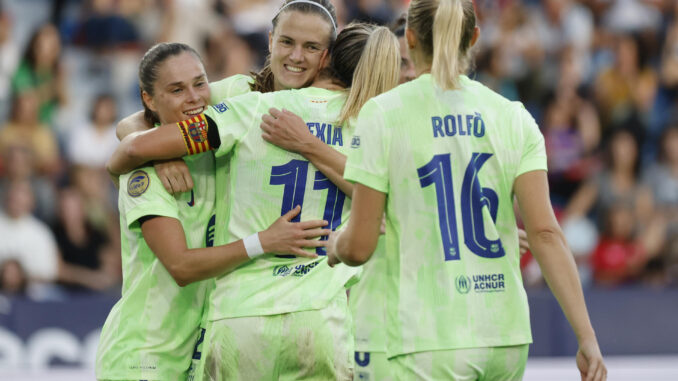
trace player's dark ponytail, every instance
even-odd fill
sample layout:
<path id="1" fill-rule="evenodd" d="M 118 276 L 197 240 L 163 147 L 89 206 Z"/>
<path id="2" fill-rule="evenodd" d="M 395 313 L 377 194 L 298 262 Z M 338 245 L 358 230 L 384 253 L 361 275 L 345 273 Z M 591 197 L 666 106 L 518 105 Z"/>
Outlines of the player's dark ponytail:
<path id="1" fill-rule="evenodd" d="M 140 93 L 142 96 L 142 102 L 144 109 L 144 119 L 152 126 L 160 123 L 158 115 L 149 108 L 143 100 L 143 91 L 152 96 L 154 95 L 154 85 L 158 78 L 158 68 L 163 62 L 169 58 L 180 54 L 183 52 L 189 52 L 193 54 L 202 62 L 200 55 L 194 49 L 187 45 L 182 43 L 159 43 L 150 48 L 144 55 L 139 66 L 139 75 L 138 73 Z"/>

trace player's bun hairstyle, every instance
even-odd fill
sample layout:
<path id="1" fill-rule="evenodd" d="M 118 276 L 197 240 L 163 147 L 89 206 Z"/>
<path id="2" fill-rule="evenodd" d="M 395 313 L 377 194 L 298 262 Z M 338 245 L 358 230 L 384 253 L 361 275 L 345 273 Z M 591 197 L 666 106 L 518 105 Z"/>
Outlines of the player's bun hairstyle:
<path id="1" fill-rule="evenodd" d="M 333 49 L 328 70 L 333 78 L 340 82 L 345 87 L 350 88 L 347 100 L 340 112 L 340 125 L 357 115 L 364 104 L 371 98 L 393 88 L 398 84 L 400 59 L 399 45 L 396 37 L 388 28 L 364 23 L 354 23 L 347 26 L 338 36 Z"/>
<path id="2" fill-rule="evenodd" d="M 139 81 L 140 93 L 142 96 L 142 102 L 144 109 L 144 118 L 149 124 L 154 125 L 160 123 L 158 115 L 149 108 L 143 100 L 143 91 L 152 96 L 154 95 L 154 86 L 158 78 L 158 68 L 164 61 L 171 57 L 176 56 L 184 52 L 190 52 L 202 63 L 201 57 L 194 49 L 187 45 L 182 43 L 158 43 L 150 48 L 144 55 L 140 62 L 138 75 Z"/>
<path id="3" fill-rule="evenodd" d="M 423 52 L 432 59 L 431 73 L 437 85 L 447 90 L 459 88 L 459 75 L 465 73 L 470 63 L 470 56 L 469 52 L 476 23 L 476 16 L 472 0 L 412 0 L 409 7 L 407 24 L 409 28 L 413 30 Z"/>
<path id="4" fill-rule="evenodd" d="M 316 5 L 310 4 L 307 2 L 295 2 L 295 0 L 286 0 L 272 20 L 272 32 L 275 32 L 280 15 L 292 11 L 304 13 L 311 13 L 319 15 L 325 19 L 332 28 L 329 38 L 329 42 L 330 50 L 337 36 L 337 32 L 333 25 L 337 25 L 337 21 L 335 8 L 329 0 L 306 0 L 318 4 L 327 10 L 327 13 L 321 8 Z M 251 91 L 258 91 L 263 93 L 274 91 L 274 76 L 270 67 L 270 52 L 265 65 L 259 72 L 252 72 L 251 74 L 254 80 L 250 85 Z"/>

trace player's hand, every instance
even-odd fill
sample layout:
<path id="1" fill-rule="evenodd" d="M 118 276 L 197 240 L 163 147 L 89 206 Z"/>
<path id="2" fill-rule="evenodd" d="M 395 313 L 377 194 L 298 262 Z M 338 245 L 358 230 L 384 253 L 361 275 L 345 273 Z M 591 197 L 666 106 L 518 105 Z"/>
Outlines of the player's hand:
<path id="1" fill-rule="evenodd" d="M 602 381 L 607 379 L 607 370 L 600 350 L 597 341 L 595 339 L 581 342 L 576 357 L 577 366 L 580 372 L 582 381 Z"/>
<path id="2" fill-rule="evenodd" d="M 176 194 L 189 191 L 193 188 L 194 184 L 188 167 L 182 159 L 172 159 L 170 160 L 162 160 L 154 161 L 154 167 L 158 176 L 166 190 L 171 194 Z"/>
<path id="3" fill-rule="evenodd" d="M 522 229 L 518 229 L 518 233 L 519 245 L 520 253 L 521 257 L 523 255 L 530 249 L 528 240 L 527 239 L 527 235 L 526 231 Z"/>
<path id="4" fill-rule="evenodd" d="M 260 126 L 262 133 L 262 138 L 267 141 L 286 150 L 302 154 L 305 152 L 306 147 L 313 143 L 315 136 L 311 134 L 306 124 L 302 118 L 291 112 L 286 110 L 281 111 L 275 108 L 270 108 L 269 115 L 263 114 Z"/>
<path id="5" fill-rule="evenodd" d="M 336 243 L 338 238 L 343 230 L 339 230 L 331 233 L 327 242 L 326 252 L 327 254 L 327 262 L 330 267 L 334 267 L 336 264 L 341 263 L 341 260 L 337 257 L 336 252 Z"/>
<path id="6" fill-rule="evenodd" d="M 302 249 L 309 248 L 322 247 L 326 246 L 327 241 L 322 241 L 315 239 L 322 236 L 327 236 L 331 231 L 328 229 L 321 229 L 329 223 L 323 220 L 316 220 L 304 221 L 296 223 L 290 221 L 299 214 L 301 210 L 301 206 L 297 206 L 279 218 L 267 229 L 259 234 L 260 240 L 262 247 L 266 253 L 273 253 L 292 254 L 301 257 L 316 258 L 317 254 Z"/>

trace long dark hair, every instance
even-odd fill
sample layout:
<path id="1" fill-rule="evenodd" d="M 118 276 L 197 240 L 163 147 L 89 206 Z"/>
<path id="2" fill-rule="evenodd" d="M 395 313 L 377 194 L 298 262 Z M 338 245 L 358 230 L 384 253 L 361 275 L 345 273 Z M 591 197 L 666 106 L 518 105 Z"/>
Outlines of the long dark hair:
<path id="1" fill-rule="evenodd" d="M 280 11 L 276 14 L 272 20 L 272 31 L 273 33 L 276 29 L 280 15 L 292 11 L 317 14 L 326 19 L 330 25 L 337 25 L 337 21 L 335 8 L 329 0 L 308 0 L 318 4 L 325 8 L 331 16 L 331 20 L 328 16 L 327 12 L 324 12 L 320 7 L 304 2 L 293 3 L 296 0 L 286 0 L 282 6 Z M 254 81 L 250 84 L 251 91 L 270 92 L 274 91 L 274 77 L 270 65 L 270 52 L 264 67 L 258 72 L 251 72 Z M 336 39 L 337 33 L 333 27 L 330 37 L 330 50 Z"/>
<path id="2" fill-rule="evenodd" d="M 160 123 L 158 115 L 149 108 L 143 100 L 143 91 L 152 96 L 154 95 L 154 85 L 158 78 L 158 67 L 166 60 L 171 57 L 176 56 L 184 52 L 191 52 L 196 58 L 202 62 L 200 55 L 194 49 L 187 45 L 182 43 L 159 43 L 150 48 L 144 55 L 140 63 L 138 76 L 140 92 L 142 96 L 142 102 L 144 109 L 144 118 L 149 124 L 154 125 Z"/>

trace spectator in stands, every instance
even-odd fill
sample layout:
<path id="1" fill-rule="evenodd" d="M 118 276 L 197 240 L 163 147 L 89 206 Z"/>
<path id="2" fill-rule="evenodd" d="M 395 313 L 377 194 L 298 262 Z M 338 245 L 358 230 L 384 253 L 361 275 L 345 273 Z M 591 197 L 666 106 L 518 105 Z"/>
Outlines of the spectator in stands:
<path id="1" fill-rule="evenodd" d="M 637 278 L 646 264 L 651 258 L 637 234 L 638 229 L 634 220 L 634 212 L 632 206 L 619 201 L 606 210 L 606 225 L 600 240 L 592 255 L 591 260 L 594 282 L 599 285 L 619 285 Z"/>
<path id="2" fill-rule="evenodd" d="M 27 276 L 20 262 L 15 259 L 8 259 L 3 262 L 0 262 L 0 293 L 7 295 L 22 295 L 26 292 L 27 282 Z"/>
<path id="3" fill-rule="evenodd" d="M 205 42 L 205 54 L 203 55 L 205 63 L 205 69 L 209 78 L 225 78 L 237 74 L 248 74 L 256 65 L 257 55 L 248 44 L 247 41 L 235 33 L 231 28 L 223 27 L 219 27 L 206 37 Z"/>
<path id="4" fill-rule="evenodd" d="M 43 176 L 36 175 L 34 163 L 35 159 L 31 150 L 22 145 L 11 145 L 3 147 L 2 158 L 2 164 L 3 170 L 0 177 L 0 200 L 4 200 L 10 184 L 17 181 L 29 181 L 34 192 L 35 206 L 33 214 L 43 222 L 50 224 L 54 221 L 56 205 L 56 192 L 54 188 L 53 183 Z"/>
<path id="5" fill-rule="evenodd" d="M 104 290 L 118 284 L 120 277 L 119 255 L 110 244 L 106 235 L 95 229 L 87 219 L 82 195 L 76 190 L 72 188 L 65 188 L 60 192 L 59 203 L 59 219 L 53 230 L 63 262 L 60 277 L 60 281 L 77 289 Z"/>
<path id="6" fill-rule="evenodd" d="M 46 125 L 39 120 L 39 114 L 40 100 L 37 89 L 26 89 L 16 94 L 13 102 L 9 121 L 0 131 L 0 151 L 4 152 L 11 146 L 22 146 L 29 150 L 34 159 L 35 173 L 50 175 L 56 173 L 60 166 L 60 160 L 57 141 L 54 132 Z"/>
<path id="7" fill-rule="evenodd" d="M 106 236 L 107 241 L 112 243 L 114 247 L 119 248 L 119 244 L 120 234 L 116 198 L 114 194 L 118 191 L 113 187 L 107 172 L 87 166 L 81 166 L 75 165 L 70 168 L 69 179 L 69 183 L 78 191 L 82 198 L 87 221 L 97 230 Z"/>
<path id="8" fill-rule="evenodd" d="M 140 41 L 139 34 L 134 25 L 119 13 L 117 8 L 116 1 L 112 0 L 89 0 L 87 5 L 84 20 L 79 28 L 75 38 L 75 43 L 98 51 L 103 51 L 130 46 L 136 46 Z"/>
<path id="9" fill-rule="evenodd" d="M 42 123 L 51 124 L 55 112 L 58 107 L 65 104 L 67 100 L 66 91 L 66 81 L 65 74 L 60 62 L 61 46 L 60 36 L 55 26 L 51 24 L 44 24 L 32 36 L 22 60 L 12 80 L 12 90 L 16 93 L 24 93 L 28 90 L 32 90 L 37 98 L 39 115 L 38 120 Z"/>
<path id="10" fill-rule="evenodd" d="M 653 208 L 653 200 L 651 191 L 646 187 L 640 184 L 638 177 L 639 173 L 638 142 L 634 135 L 627 130 L 617 130 L 610 138 L 607 145 L 605 166 L 600 172 L 594 175 L 581 186 L 573 196 L 564 211 L 563 220 L 585 216 L 591 211 L 600 231 L 605 230 L 605 222 L 610 208 L 621 203 L 634 209 L 634 221 L 641 225 L 646 224 L 651 219 Z"/>
<path id="11" fill-rule="evenodd" d="M 653 108 L 658 86 L 658 76 L 655 70 L 649 65 L 647 56 L 640 51 L 639 37 L 631 35 L 616 36 L 615 47 L 615 60 L 613 65 L 602 70 L 595 80 L 594 85 L 595 97 L 599 107 L 604 126 L 612 128 L 622 126 L 632 127 L 636 136 L 644 136 L 645 132 L 648 127 L 648 116 Z M 603 130 L 603 136 L 608 136 L 611 129 Z"/>
<path id="12" fill-rule="evenodd" d="M 29 284 L 44 282 L 48 283 L 56 280 L 58 276 L 59 261 L 56 243 L 52 234 L 47 225 L 31 215 L 33 207 L 33 193 L 29 181 L 15 181 L 10 184 L 4 200 L 4 210 L 0 215 L 0 262 L 13 259 L 19 262 L 26 272 Z"/>
<path id="13" fill-rule="evenodd" d="M 19 50 L 12 38 L 12 21 L 7 13 L 3 11 L 1 1 L 0 4 L 0 122 L 4 121 L 9 111 L 11 88 L 10 83 L 19 61 Z"/>
<path id="14" fill-rule="evenodd" d="M 114 151 L 118 143 L 115 133 L 115 124 L 117 117 L 117 111 L 115 99 L 111 95 L 103 94 L 97 97 L 93 105 L 89 123 L 79 125 L 70 132 L 70 137 L 67 144 L 67 156 L 71 164 L 94 167 L 103 170 L 108 159 Z"/>

